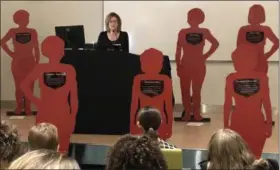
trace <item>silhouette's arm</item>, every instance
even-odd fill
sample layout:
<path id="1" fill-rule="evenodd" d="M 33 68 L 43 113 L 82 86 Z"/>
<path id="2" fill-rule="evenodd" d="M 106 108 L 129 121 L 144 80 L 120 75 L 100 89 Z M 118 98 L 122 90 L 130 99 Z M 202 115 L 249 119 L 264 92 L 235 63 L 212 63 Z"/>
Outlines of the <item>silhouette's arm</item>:
<path id="1" fill-rule="evenodd" d="M 172 124 L 173 120 L 173 111 L 172 96 L 173 98 L 172 93 L 173 89 L 172 86 L 172 82 L 170 78 L 166 78 L 165 83 L 166 86 L 164 87 L 166 88 L 165 105 L 166 108 L 165 108 L 167 112 L 167 116 L 168 116 L 167 118 L 168 122 L 166 123 L 171 124 Z"/>
<path id="2" fill-rule="evenodd" d="M 14 56 L 13 54 L 15 53 L 11 51 L 8 46 L 7 43 L 12 37 L 13 35 L 13 31 L 10 29 L 7 33 L 1 40 L 1 44 L 2 48 L 9 56 L 13 58 Z"/>
<path id="3" fill-rule="evenodd" d="M 176 59 L 177 69 L 179 67 L 181 63 L 182 52 L 182 48 L 181 39 L 180 41 L 182 34 L 181 30 L 178 35 L 177 43 L 176 48 L 175 61 Z"/>
<path id="4" fill-rule="evenodd" d="M 268 59 L 278 50 L 279 46 L 279 40 L 276 35 L 275 35 L 271 29 L 272 28 L 268 28 L 267 33 L 267 37 L 273 44 L 273 45 L 270 50 L 266 53 L 265 54 L 265 55 L 267 58 Z"/>
<path id="5" fill-rule="evenodd" d="M 72 115 L 75 119 L 76 117 L 76 115 L 78 111 L 78 98 L 77 87 L 76 74 L 75 70 L 71 65 L 70 77 L 69 81 L 70 87 L 70 97 L 71 113 L 71 117 Z"/>
<path id="6" fill-rule="evenodd" d="M 229 119 L 232 108 L 232 85 L 231 76 L 228 76 L 226 79 L 225 95 L 224 110 L 224 128 L 228 128 L 229 126 Z"/>
<path id="7" fill-rule="evenodd" d="M 216 51 L 219 46 L 219 42 L 217 40 L 211 33 L 208 29 L 206 32 L 206 39 L 211 43 L 211 47 L 210 47 L 209 51 L 204 54 L 205 58 L 207 59 Z"/>
<path id="8" fill-rule="evenodd" d="M 243 29 L 241 27 L 238 32 L 237 41 L 237 45 L 236 43 L 237 47 L 241 44 L 242 44 L 243 39 L 242 41 L 243 37 L 242 38 L 243 33 Z"/>
<path id="9" fill-rule="evenodd" d="M 131 114 L 129 115 L 133 116 L 133 118 L 134 120 L 132 121 L 136 123 L 138 121 L 134 119 L 137 118 L 136 115 L 138 113 L 136 113 L 138 109 L 139 99 L 139 95 L 138 97 L 140 86 L 140 81 L 138 77 L 136 76 L 134 79 L 132 93 L 131 109 Z"/>
<path id="10" fill-rule="evenodd" d="M 36 31 L 34 29 L 34 35 L 35 41 L 34 48 L 34 52 L 36 63 L 39 63 L 40 59 L 40 52 L 39 48 L 38 35 Z"/>
<path id="11" fill-rule="evenodd" d="M 40 99 L 33 95 L 33 93 L 32 88 L 30 88 L 33 83 L 34 83 L 36 79 L 38 79 L 40 72 L 39 65 L 36 65 L 35 67 L 23 81 L 21 84 L 21 88 L 26 97 L 38 108 L 38 107 L 40 103 Z"/>
<path id="12" fill-rule="evenodd" d="M 268 77 L 266 75 L 263 82 L 261 86 L 263 89 L 263 104 L 266 116 L 266 122 L 268 123 L 272 123 L 272 108 L 270 99 L 270 95 L 268 94 L 270 94 Z"/>

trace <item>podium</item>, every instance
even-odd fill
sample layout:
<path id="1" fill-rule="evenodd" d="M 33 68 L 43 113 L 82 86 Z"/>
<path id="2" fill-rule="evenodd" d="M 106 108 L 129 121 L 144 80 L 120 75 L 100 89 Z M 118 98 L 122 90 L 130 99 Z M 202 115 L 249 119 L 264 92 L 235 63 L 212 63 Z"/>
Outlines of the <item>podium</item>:
<path id="1" fill-rule="evenodd" d="M 140 63 L 140 59 L 138 55 L 122 52 L 114 51 L 116 52 L 89 50 L 83 50 L 66 50 L 65 55 L 61 62 L 66 64 L 70 64 L 75 68 L 78 87 L 78 93 L 79 107 L 76 119 L 76 125 L 74 133 L 83 134 L 96 134 L 119 135 L 129 133 L 130 109 L 133 80 L 134 76 L 141 73 Z M 161 73 L 171 77 L 171 71 L 170 62 L 168 56 L 164 56 L 164 61 Z"/>

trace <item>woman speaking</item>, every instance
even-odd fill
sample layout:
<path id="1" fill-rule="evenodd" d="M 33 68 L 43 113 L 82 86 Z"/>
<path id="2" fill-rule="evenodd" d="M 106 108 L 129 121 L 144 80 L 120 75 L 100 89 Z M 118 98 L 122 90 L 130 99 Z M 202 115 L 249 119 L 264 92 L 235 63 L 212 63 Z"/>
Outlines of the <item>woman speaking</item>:
<path id="1" fill-rule="evenodd" d="M 120 16 L 117 14 L 113 12 L 112 12 L 108 14 L 105 21 L 106 31 L 100 33 L 98 39 L 98 47 L 104 50 L 111 50 L 111 51 L 115 50 L 129 52 L 129 38 L 127 32 L 125 32 L 121 31 L 122 22 Z"/>

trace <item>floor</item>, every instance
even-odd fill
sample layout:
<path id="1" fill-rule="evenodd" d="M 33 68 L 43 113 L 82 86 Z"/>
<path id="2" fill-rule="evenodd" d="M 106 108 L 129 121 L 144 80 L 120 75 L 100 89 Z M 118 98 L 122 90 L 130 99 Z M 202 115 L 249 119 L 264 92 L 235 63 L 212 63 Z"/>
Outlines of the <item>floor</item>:
<path id="1" fill-rule="evenodd" d="M 212 118 L 210 123 L 205 123 L 201 126 L 189 126 L 185 123 L 181 122 L 174 122 L 173 134 L 171 138 L 169 139 L 169 143 L 173 144 L 180 148 L 186 149 L 197 150 L 202 150 L 207 148 L 207 144 L 212 134 L 217 130 L 223 127 L 223 123 L 222 106 L 205 106 L 205 104 L 202 108 L 203 116 Z M 90 135 L 74 134 L 71 138 L 72 143 L 82 144 L 101 145 L 111 146 L 117 141 L 120 136 L 100 135 Z M 267 140 L 263 152 L 266 153 L 278 153 L 279 133 L 278 115 L 278 111 L 274 109 L 273 120 L 275 120 L 275 125 L 273 129 L 272 137 Z M 31 116 L 32 117 L 25 117 L 22 119 L 11 119 L 9 121 L 14 124 L 18 126 L 19 131 L 22 141 L 27 141 L 27 137 L 28 131 L 35 121 L 35 117 Z M 5 112 L 12 109 L 1 109 L 1 119 L 8 119 L 10 118 L 6 116 Z M 175 117 L 179 117 L 180 113 L 175 113 Z"/>

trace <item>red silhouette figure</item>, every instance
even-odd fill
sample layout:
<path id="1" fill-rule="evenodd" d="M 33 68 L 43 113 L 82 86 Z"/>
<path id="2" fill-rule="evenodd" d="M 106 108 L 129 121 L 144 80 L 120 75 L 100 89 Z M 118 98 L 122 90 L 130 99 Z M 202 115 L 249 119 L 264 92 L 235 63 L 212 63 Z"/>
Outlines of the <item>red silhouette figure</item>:
<path id="1" fill-rule="evenodd" d="M 279 47 L 279 40 L 273 32 L 269 26 L 261 25 L 261 24 L 265 22 L 265 11 L 262 5 L 254 5 L 250 8 L 249 12 L 248 21 L 249 25 L 243 26 L 240 29 L 238 35 L 237 42 L 237 46 L 241 45 L 242 44 L 251 44 L 255 46 L 257 50 L 259 50 L 262 55 L 259 55 L 258 61 L 258 65 L 256 66 L 256 70 L 259 71 L 266 73 L 268 72 L 268 64 L 267 60 L 276 52 Z M 265 53 L 264 49 L 266 42 L 268 38 L 273 44 L 272 48 L 267 52 Z"/>
<path id="2" fill-rule="evenodd" d="M 151 48 L 143 52 L 140 58 L 142 71 L 145 73 L 135 76 L 133 85 L 132 98 L 130 120 L 130 134 L 141 134 L 142 130 L 137 126 L 137 121 L 138 117 L 137 112 L 139 108 L 142 108 L 147 106 L 151 106 L 158 109 L 161 112 L 162 120 L 163 121 L 160 127 L 158 132 L 160 138 L 165 139 L 170 138 L 172 134 L 173 115 L 172 94 L 172 82 L 170 78 L 166 75 L 159 74 L 162 68 L 163 60 L 163 53 L 155 49 Z"/>
<path id="3" fill-rule="evenodd" d="M 181 119 L 188 122 L 191 118 L 191 114 L 193 111 L 193 117 L 195 121 L 200 121 L 204 118 L 200 115 L 201 95 L 201 91 L 204 80 L 206 74 L 206 70 L 205 61 L 215 52 L 219 45 L 218 41 L 215 38 L 208 29 L 204 28 L 200 28 L 199 25 L 204 22 L 205 16 L 202 10 L 198 8 L 194 8 L 188 12 L 188 22 L 191 28 L 181 29 L 178 35 L 176 54 L 177 74 L 180 79 L 182 98 L 183 103 L 185 110 L 185 115 Z M 207 53 L 203 54 L 204 44 L 205 46 L 205 40 L 207 40 L 212 44 L 210 49 Z M 183 48 L 183 55 L 180 54 Z M 191 87 L 192 89 L 192 97 L 191 94 Z M 193 108 L 191 107 L 193 102 Z"/>
<path id="4" fill-rule="evenodd" d="M 11 68 L 15 84 L 15 94 L 17 106 L 16 109 L 15 114 L 20 114 L 24 107 L 26 115 L 32 115 L 31 108 L 31 101 L 25 98 L 20 86 L 21 83 L 29 73 L 33 70 L 36 63 L 39 63 L 40 56 L 38 44 L 38 37 L 37 33 L 35 29 L 27 28 L 27 26 L 29 23 L 29 13 L 24 10 L 19 10 L 14 13 L 13 17 L 14 21 L 18 26 L 17 28 L 11 28 L 5 36 L 1 40 L 1 45 L 3 49 L 12 59 Z M 7 43 L 11 38 L 13 46 L 13 51 L 10 50 Z M 33 91 L 34 83 L 29 85 L 30 91 Z"/>
<path id="5" fill-rule="evenodd" d="M 266 140 L 266 138 L 270 137 L 272 132 L 272 114 L 270 98 L 269 93 L 268 78 L 265 73 L 261 72 L 255 71 L 258 61 L 257 62 L 257 57 L 262 54 L 258 51 L 256 51 L 254 45 L 245 44 L 237 47 L 237 48 L 232 54 L 232 58 L 236 72 L 228 75 L 226 79 L 225 99 L 224 108 L 224 127 L 229 128 L 239 133 L 247 142 L 250 148 L 256 157 L 260 157 Z M 264 106 L 266 118 L 266 121 L 262 112 L 262 106 Z M 235 108 L 233 112 L 232 111 L 233 102 L 233 98 L 235 102 Z"/>
<path id="6" fill-rule="evenodd" d="M 60 64 L 60 60 L 64 55 L 64 42 L 59 37 L 53 36 L 49 36 L 43 41 L 41 46 L 42 54 L 49 59 L 49 63 L 40 64 L 36 65 L 35 69 L 29 74 L 22 84 L 22 88 L 27 98 L 28 98 L 34 103 L 38 110 L 38 113 L 36 119 L 36 123 L 47 122 L 54 124 L 58 129 L 60 147 L 60 151 L 65 152 L 68 150 L 71 135 L 74 129 L 75 125 L 75 121 L 78 108 L 77 85 L 76 78 L 76 74 L 74 69 L 71 65 L 65 64 Z M 41 97 L 37 98 L 30 89 L 29 86 L 37 79 L 39 80 L 39 84 L 41 91 Z M 70 105 L 69 107 L 68 98 L 70 93 Z"/>

